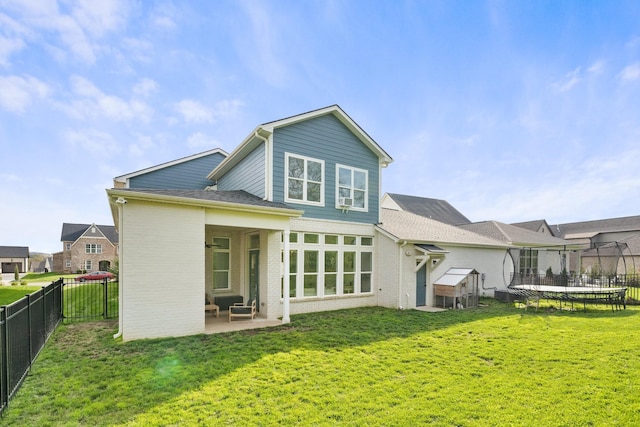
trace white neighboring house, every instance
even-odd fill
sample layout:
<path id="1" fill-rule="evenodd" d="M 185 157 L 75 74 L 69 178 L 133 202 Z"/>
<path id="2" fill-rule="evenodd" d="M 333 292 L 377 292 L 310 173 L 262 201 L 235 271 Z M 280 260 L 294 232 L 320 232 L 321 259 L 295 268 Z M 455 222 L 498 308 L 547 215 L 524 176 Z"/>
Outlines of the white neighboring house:
<path id="1" fill-rule="evenodd" d="M 381 255 L 378 260 L 379 270 L 379 305 L 395 308 L 413 308 L 423 306 L 434 307 L 434 282 L 451 268 L 464 268 L 475 269 L 483 278 L 480 295 L 492 296 L 494 288 L 505 289 L 514 266 L 508 254 L 510 245 L 473 232 L 405 211 L 382 208 L 381 213 L 381 223 L 377 225 L 378 234 L 376 244 Z"/>

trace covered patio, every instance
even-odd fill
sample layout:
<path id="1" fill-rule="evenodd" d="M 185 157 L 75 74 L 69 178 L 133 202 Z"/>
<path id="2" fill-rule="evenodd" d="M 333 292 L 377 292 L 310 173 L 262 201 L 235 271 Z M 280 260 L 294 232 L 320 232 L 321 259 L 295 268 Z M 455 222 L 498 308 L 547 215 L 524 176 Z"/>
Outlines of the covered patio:
<path id="1" fill-rule="evenodd" d="M 210 313 L 205 313 L 205 334 L 212 334 L 236 331 L 265 328 L 282 325 L 282 319 L 267 319 L 259 316 L 253 319 L 245 319 L 229 321 L 228 311 L 221 311 L 218 317 Z"/>

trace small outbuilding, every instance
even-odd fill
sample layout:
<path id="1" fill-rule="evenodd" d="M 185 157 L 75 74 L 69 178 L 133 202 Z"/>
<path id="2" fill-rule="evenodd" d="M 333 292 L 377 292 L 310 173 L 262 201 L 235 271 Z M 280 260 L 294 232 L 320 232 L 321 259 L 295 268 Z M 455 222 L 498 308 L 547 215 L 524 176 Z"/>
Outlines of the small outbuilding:
<path id="1" fill-rule="evenodd" d="M 477 307 L 479 298 L 479 281 L 478 283 L 479 274 L 475 269 L 469 268 L 450 268 L 447 272 L 434 282 L 434 302 L 436 307 L 441 307 L 445 308 L 449 307 L 454 308 Z M 441 301 L 441 305 L 437 304 Z"/>

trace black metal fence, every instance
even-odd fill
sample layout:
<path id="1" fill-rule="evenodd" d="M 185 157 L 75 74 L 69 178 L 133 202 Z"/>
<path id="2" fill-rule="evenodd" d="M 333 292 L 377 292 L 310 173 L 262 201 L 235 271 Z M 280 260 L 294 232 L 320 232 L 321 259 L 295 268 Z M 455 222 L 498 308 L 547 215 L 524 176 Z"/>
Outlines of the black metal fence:
<path id="1" fill-rule="evenodd" d="M 62 319 L 62 305 L 63 281 L 59 280 L 9 305 L 0 307 L 0 414 L 4 411 L 9 401 L 16 393 L 30 369 L 33 362 L 44 346 L 47 340 Z"/>
<path id="2" fill-rule="evenodd" d="M 63 315 L 65 323 L 80 320 L 103 319 L 118 318 L 118 282 L 113 282 L 106 279 L 97 281 L 78 282 L 73 279 L 64 279 L 64 288 L 62 305 L 63 307 Z"/>
<path id="3" fill-rule="evenodd" d="M 640 304 L 640 275 L 636 274 L 610 275 L 602 274 L 604 275 L 585 274 L 581 275 L 569 274 L 541 275 L 523 274 L 514 274 L 511 278 L 510 287 L 516 285 L 544 285 L 565 286 L 588 287 L 627 287 L 626 298 L 627 304 Z"/>

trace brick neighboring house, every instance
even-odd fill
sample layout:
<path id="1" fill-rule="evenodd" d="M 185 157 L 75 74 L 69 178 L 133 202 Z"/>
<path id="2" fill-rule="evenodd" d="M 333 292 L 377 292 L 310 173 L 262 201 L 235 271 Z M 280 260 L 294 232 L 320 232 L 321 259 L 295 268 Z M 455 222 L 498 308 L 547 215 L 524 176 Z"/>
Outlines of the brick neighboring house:
<path id="1" fill-rule="evenodd" d="M 84 271 L 88 272 L 109 270 L 118 256 L 118 235 L 114 226 L 90 224 L 75 224 L 63 223 L 61 237 L 63 245 L 63 251 L 53 254 L 53 270 L 57 272 L 70 273 L 75 273 L 79 271 Z"/>

